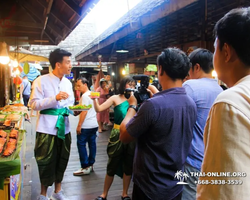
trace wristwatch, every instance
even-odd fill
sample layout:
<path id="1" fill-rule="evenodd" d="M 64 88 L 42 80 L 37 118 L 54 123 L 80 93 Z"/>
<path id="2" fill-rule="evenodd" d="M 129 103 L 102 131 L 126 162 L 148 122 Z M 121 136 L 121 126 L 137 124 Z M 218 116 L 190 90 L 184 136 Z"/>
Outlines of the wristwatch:
<path id="1" fill-rule="evenodd" d="M 137 112 L 138 111 L 138 107 L 134 105 L 129 105 L 129 108 L 127 109 L 132 108 Z"/>

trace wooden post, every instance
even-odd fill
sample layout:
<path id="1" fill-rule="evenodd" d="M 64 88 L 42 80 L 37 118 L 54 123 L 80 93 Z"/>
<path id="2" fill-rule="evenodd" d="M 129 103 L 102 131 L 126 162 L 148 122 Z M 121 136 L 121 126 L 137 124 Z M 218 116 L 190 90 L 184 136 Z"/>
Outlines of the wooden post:
<path id="1" fill-rule="evenodd" d="M 5 87 L 5 65 L 0 64 L 0 84 L 1 82 L 0 87 L 0 107 L 6 106 L 5 105 L 5 91 L 4 93 Z"/>

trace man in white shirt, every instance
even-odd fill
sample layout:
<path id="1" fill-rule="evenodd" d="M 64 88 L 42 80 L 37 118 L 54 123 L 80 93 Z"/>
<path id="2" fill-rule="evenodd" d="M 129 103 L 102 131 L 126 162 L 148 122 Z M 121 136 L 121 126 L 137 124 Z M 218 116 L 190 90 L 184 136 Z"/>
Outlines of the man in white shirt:
<path id="1" fill-rule="evenodd" d="M 63 75 L 70 74 L 72 66 L 70 57 L 71 53 L 61 49 L 57 49 L 50 53 L 49 60 L 53 70 L 52 73 L 41 76 L 37 78 L 32 86 L 32 91 L 29 104 L 32 109 L 35 110 L 40 111 L 37 122 L 36 131 L 36 142 L 34 151 L 39 171 L 41 186 L 41 195 L 37 198 L 40 200 L 47 200 L 47 188 L 55 182 L 55 190 L 50 199 L 55 200 L 67 200 L 61 190 L 61 184 L 65 170 L 66 170 L 70 152 L 71 140 L 70 130 L 67 107 L 74 104 L 74 97 L 71 82 Z"/>
<path id="2" fill-rule="evenodd" d="M 250 83 L 250 7 L 244 8 L 233 9 L 215 24 L 215 33 L 216 39 L 214 44 L 215 48 L 213 63 L 219 79 L 226 83 L 229 88 L 218 95 L 210 111 L 204 131 L 204 156 L 201 171 L 206 175 L 216 174 L 212 176 L 203 176 L 199 178 L 197 189 L 197 200 L 249 200 L 250 196 L 250 180 L 248 176 L 250 175 Z"/>
<path id="3" fill-rule="evenodd" d="M 91 104 L 93 106 L 87 111 L 82 111 L 80 114 L 78 125 L 76 130 L 77 134 L 77 145 L 80 159 L 81 167 L 81 168 L 73 173 L 75 176 L 79 176 L 89 174 L 93 169 L 93 164 L 95 163 L 96 151 L 96 133 L 98 129 L 98 124 L 96 116 L 96 112 L 93 105 L 93 101 L 90 97 L 90 93 L 91 93 L 88 87 L 89 81 L 85 78 L 82 77 L 77 80 L 75 89 L 83 93 L 79 103 L 81 105 L 85 105 L 87 106 Z M 89 155 L 87 153 L 86 144 L 88 141 Z"/>

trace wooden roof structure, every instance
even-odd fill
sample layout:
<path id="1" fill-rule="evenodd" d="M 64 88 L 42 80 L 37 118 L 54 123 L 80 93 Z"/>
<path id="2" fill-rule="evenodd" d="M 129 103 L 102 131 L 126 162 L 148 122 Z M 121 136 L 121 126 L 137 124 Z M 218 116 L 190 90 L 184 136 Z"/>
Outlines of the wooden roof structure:
<path id="1" fill-rule="evenodd" d="M 57 45 L 61 41 L 65 39 L 94 6 L 99 0 L 2 0 L 0 3 L 0 41 L 5 41 L 9 45 L 39 44 L 48 45 Z"/>
<path id="2" fill-rule="evenodd" d="M 239 7 L 250 6 L 250 0 L 241 0 L 237 1 L 233 0 L 175 0 L 142 0 L 142 1 L 107 30 L 86 47 L 76 56 L 76 60 L 81 61 L 97 61 L 99 55 L 102 55 L 102 61 L 106 62 L 135 63 L 155 63 L 157 55 L 159 55 L 164 48 L 171 46 L 176 46 L 186 51 L 189 46 L 196 46 L 206 48 L 213 50 L 213 29 L 215 24 L 225 13 L 234 8 Z M 127 49 L 129 53 L 116 53 L 116 49 Z"/>

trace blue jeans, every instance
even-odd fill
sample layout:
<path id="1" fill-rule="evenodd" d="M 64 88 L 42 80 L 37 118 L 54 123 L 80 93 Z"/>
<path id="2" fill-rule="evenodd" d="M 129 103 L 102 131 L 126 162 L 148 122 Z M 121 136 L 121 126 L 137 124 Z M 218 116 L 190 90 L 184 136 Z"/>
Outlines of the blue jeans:
<path id="1" fill-rule="evenodd" d="M 190 164 L 186 163 L 185 162 L 184 168 L 184 172 L 188 174 L 191 177 L 189 177 L 186 182 L 189 184 L 184 185 L 183 190 L 182 196 L 182 200 L 194 200 L 196 199 L 197 187 L 196 183 L 194 182 L 198 181 L 199 177 L 197 176 L 191 176 L 191 173 L 189 172 L 195 172 L 199 173 L 201 172 L 197 169 L 191 166 Z"/>
<path id="2" fill-rule="evenodd" d="M 81 129 L 81 134 L 79 135 L 77 135 L 77 145 L 80 158 L 81 166 L 83 168 L 87 168 L 85 167 L 91 166 L 95 163 L 96 151 L 96 134 L 98 127 L 90 129 Z M 88 143 L 89 151 L 89 155 L 88 157 L 86 146 L 87 141 Z"/>

